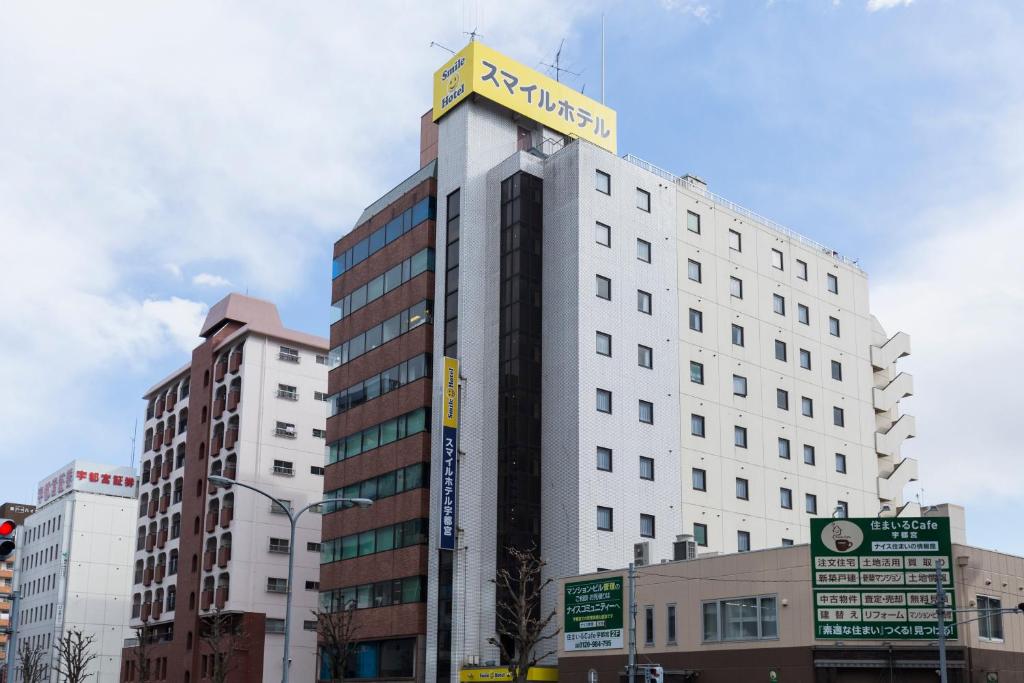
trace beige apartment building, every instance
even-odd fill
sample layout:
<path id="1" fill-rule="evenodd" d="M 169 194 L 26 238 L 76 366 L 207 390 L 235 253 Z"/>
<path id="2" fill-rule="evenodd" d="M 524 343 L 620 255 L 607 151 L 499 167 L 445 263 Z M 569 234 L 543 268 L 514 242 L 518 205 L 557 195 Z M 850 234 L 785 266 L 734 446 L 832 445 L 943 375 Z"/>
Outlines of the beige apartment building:
<path id="1" fill-rule="evenodd" d="M 734 683 L 752 681 L 795 683 L 937 682 L 938 647 L 934 641 L 815 640 L 809 545 L 798 545 L 751 552 L 716 555 L 639 567 L 636 588 L 637 665 L 656 664 L 664 667 L 665 682 Z M 947 643 L 949 683 L 1024 682 L 1024 613 L 1018 611 L 960 624 L 958 638 Z M 953 532 L 954 583 L 960 610 L 1012 608 L 1024 602 L 1024 558 L 959 543 Z M 558 659 L 560 683 L 582 683 L 596 675 L 601 683 L 625 681 L 628 650 L 628 616 L 621 648 L 566 653 L 561 635 Z M 565 583 L 590 578 L 622 576 L 625 610 L 629 599 L 626 569 L 563 579 L 558 594 Z M 976 617 L 976 612 L 962 612 L 956 617 L 960 623 Z M 729 624 L 730 619 L 745 619 L 748 624 Z M 756 629 L 750 627 L 753 609 L 756 613 Z M 558 623 L 563 623 L 560 597 Z M 723 605 L 748 609 L 726 609 Z"/>

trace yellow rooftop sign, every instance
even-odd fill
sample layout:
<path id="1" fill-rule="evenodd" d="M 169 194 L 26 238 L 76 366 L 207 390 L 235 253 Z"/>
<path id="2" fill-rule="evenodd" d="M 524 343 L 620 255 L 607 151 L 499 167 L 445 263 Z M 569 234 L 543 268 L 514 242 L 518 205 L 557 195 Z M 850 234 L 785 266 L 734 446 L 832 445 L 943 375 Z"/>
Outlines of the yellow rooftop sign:
<path id="1" fill-rule="evenodd" d="M 435 73 L 433 92 L 433 120 L 438 120 L 472 93 L 476 93 L 547 127 L 569 136 L 585 139 L 616 154 L 617 143 L 617 119 L 615 111 L 548 77 L 477 42 L 471 42 Z"/>

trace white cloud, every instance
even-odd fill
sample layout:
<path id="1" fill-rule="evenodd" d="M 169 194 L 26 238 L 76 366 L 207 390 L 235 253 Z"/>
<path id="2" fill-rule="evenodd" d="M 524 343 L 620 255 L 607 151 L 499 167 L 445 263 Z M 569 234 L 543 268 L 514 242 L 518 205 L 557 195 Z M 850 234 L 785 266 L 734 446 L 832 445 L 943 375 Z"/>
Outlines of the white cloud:
<path id="1" fill-rule="evenodd" d="M 299 8 L 242 2 L 145 4 L 126 1 L 99 5 L 65 2 L 58 8 L 29 3 L 7 7 L 0 28 L 0 91 L 5 94 L 0 113 L 0 239 L 0 303 L 5 319 L 0 328 L 0 377 L 20 391 L 0 395 L 1 458 L 9 458 L 53 431 L 54 405 L 69 406 L 68 419 L 98 432 L 113 419 L 93 397 L 112 388 L 127 367 L 156 380 L 195 343 L 205 305 L 159 288 L 213 257 L 261 297 L 286 298 L 319 272 L 326 288 L 330 244 L 349 228 L 363 206 L 416 169 L 419 116 L 430 106 L 430 75 L 447 55 L 428 46 L 432 39 L 455 46 L 464 42 L 458 7 L 392 2 L 358 3 L 310 2 Z M 479 28 L 489 43 L 531 64 L 572 30 L 573 22 L 590 7 L 580 0 L 554 8 L 544 0 L 491 5 Z M 210 287 L 227 283 L 205 273 L 193 281 Z"/>
<path id="2" fill-rule="evenodd" d="M 197 286 L 218 287 L 226 287 L 231 285 L 230 281 L 223 277 L 218 275 L 206 273 L 201 273 L 196 275 L 192 279 L 192 283 Z"/>
<path id="3" fill-rule="evenodd" d="M 1019 340 L 1024 338 L 1024 289 L 1020 277 L 1020 255 L 1024 250 L 1019 218 L 1024 212 L 1024 184 L 1013 200 L 987 198 L 937 208 L 907 230 L 921 236 L 897 250 L 878 272 L 882 275 L 872 288 L 872 306 L 890 334 L 902 329 L 912 336 L 912 354 L 898 365 L 915 376 L 915 396 L 905 401 L 904 410 L 917 416 L 917 438 L 906 443 L 904 454 L 919 458 L 927 502 L 979 500 L 994 496 L 1018 496 L 1024 485 L 1024 469 L 1019 467 L 1020 447 L 1011 426 L 1019 423 L 1018 381 L 1024 374 L 1024 361 Z"/>
<path id="4" fill-rule="evenodd" d="M 882 10 L 886 10 L 901 6 L 908 6 L 912 4 L 914 0 L 868 0 L 866 8 L 870 12 L 874 12 Z"/>
<path id="5" fill-rule="evenodd" d="M 662 6 L 665 10 L 678 12 L 684 14 L 688 14 L 706 23 L 710 21 L 711 13 L 711 8 L 708 3 L 691 0 L 660 0 Z"/>

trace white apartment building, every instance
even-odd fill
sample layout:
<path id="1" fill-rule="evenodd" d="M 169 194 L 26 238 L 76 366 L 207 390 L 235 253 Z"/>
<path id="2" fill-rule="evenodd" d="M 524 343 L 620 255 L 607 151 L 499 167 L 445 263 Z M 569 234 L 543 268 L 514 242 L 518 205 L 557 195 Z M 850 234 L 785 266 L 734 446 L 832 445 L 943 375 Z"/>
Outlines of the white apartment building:
<path id="1" fill-rule="evenodd" d="M 37 510 L 25 519 L 19 539 L 17 576 L 20 596 L 16 647 L 21 648 L 24 644 L 41 650 L 48 667 L 47 681 L 58 682 L 56 644 L 69 630 L 78 630 L 94 639 L 88 651 L 97 656 L 88 669 L 97 681 L 117 680 L 121 665 L 121 652 L 124 639 L 130 635 L 128 594 L 131 581 L 132 537 L 136 507 L 137 484 L 132 468 L 75 460 L 39 483 Z M 21 673 L 15 665 L 11 680 L 22 681 Z"/>
<path id="2" fill-rule="evenodd" d="M 899 400 L 912 392 L 912 379 L 895 366 L 910 349 L 905 333 L 889 337 L 869 310 L 868 277 L 853 260 L 716 195 L 696 178 L 676 175 L 540 124 L 529 107 L 511 109 L 476 93 L 437 115 L 437 252 L 435 298 L 435 377 L 442 377 L 442 355 L 458 356 L 461 377 L 456 550 L 449 555 L 438 544 L 442 485 L 441 411 L 435 409 L 428 615 L 441 615 L 428 626 L 426 680 L 456 678 L 458 667 L 499 660 L 497 649 L 486 641 L 494 634 L 495 591 L 489 581 L 504 561 L 504 544 L 537 545 L 553 577 L 672 558 L 676 536 L 694 534 L 700 552 L 737 552 L 807 542 L 812 515 L 917 515 L 917 505 L 903 501 L 904 485 L 916 477 L 916 461 L 900 456 L 901 442 L 914 435 L 913 418 L 899 411 Z M 468 51 L 441 70 L 449 92 L 460 86 L 452 74 L 475 58 Z M 520 83 L 544 78 L 510 64 Z M 434 403 L 443 406 L 443 386 L 435 381 Z M 459 615 L 448 628 L 445 614 Z"/>
<path id="3" fill-rule="evenodd" d="M 199 681 L 211 667 L 206 649 L 200 644 L 204 618 L 219 611 L 237 618 L 247 639 L 237 652 L 236 675 L 245 680 L 278 681 L 281 675 L 290 527 L 287 516 L 265 496 L 243 487 L 215 487 L 206 480 L 213 473 L 256 487 L 297 509 L 322 498 L 327 340 L 284 328 L 273 304 L 233 293 L 212 307 L 200 334 L 205 340 L 193 353 L 191 363 L 157 383 L 145 395 L 147 406 L 135 548 L 131 595 L 131 626 L 150 628 L 152 674 L 172 680 Z M 299 519 L 295 544 L 295 571 L 290 674 L 293 680 L 313 680 L 316 669 L 316 634 L 309 622 L 318 602 L 321 525 L 319 515 L 309 511 Z M 126 665 L 120 680 L 139 680 L 135 651 L 126 648 Z"/>

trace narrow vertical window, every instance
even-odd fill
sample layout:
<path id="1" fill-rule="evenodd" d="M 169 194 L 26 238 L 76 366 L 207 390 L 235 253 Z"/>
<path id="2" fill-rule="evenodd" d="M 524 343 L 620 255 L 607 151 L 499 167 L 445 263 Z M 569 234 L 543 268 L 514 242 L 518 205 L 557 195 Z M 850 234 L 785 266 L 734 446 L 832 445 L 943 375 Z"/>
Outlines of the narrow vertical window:
<path id="1" fill-rule="evenodd" d="M 740 552 L 749 552 L 751 548 L 750 532 L 741 530 L 737 532 L 737 550 Z"/>
<path id="2" fill-rule="evenodd" d="M 772 249 L 772 266 L 779 270 L 784 270 L 784 257 L 782 252 L 776 249 Z"/>
<path id="3" fill-rule="evenodd" d="M 653 367 L 653 349 L 642 345 L 638 345 L 638 365 L 643 368 L 652 369 Z"/>
<path id="4" fill-rule="evenodd" d="M 789 460 L 791 456 L 791 445 L 789 439 L 778 437 L 778 454 L 780 458 Z"/>
<path id="5" fill-rule="evenodd" d="M 743 297 L 743 284 L 741 279 L 731 276 L 730 277 L 730 295 L 735 298 L 742 299 Z"/>
<path id="6" fill-rule="evenodd" d="M 652 314 L 652 295 L 648 292 L 641 290 L 637 290 L 637 305 L 638 311 L 647 314 Z"/>
<path id="7" fill-rule="evenodd" d="M 701 218 L 699 214 L 691 211 L 687 211 L 687 229 L 692 232 L 697 234 L 701 234 Z"/>
<path id="8" fill-rule="evenodd" d="M 829 292 L 834 294 L 838 294 L 838 279 L 836 275 L 832 274 L 827 274 L 827 287 Z"/>
<path id="9" fill-rule="evenodd" d="M 798 322 L 805 325 L 809 325 L 809 307 L 803 304 L 798 304 L 797 313 L 798 311 Z"/>
<path id="10" fill-rule="evenodd" d="M 638 406 L 639 421 L 646 424 L 653 424 L 653 403 L 639 399 Z"/>
<path id="11" fill-rule="evenodd" d="M 731 327 L 731 332 L 732 344 L 742 347 L 744 346 L 744 327 L 734 324 Z"/>
<path id="12" fill-rule="evenodd" d="M 702 269 L 700 263 L 689 258 L 688 263 L 688 279 L 698 283 L 702 282 Z"/>
<path id="13" fill-rule="evenodd" d="M 609 334 L 597 331 L 596 334 L 596 351 L 599 355 L 610 356 L 612 355 L 612 336 Z"/>
<path id="14" fill-rule="evenodd" d="M 773 309 L 774 313 L 785 316 L 785 301 L 784 297 L 778 294 L 773 294 Z"/>
<path id="15" fill-rule="evenodd" d="M 703 364 L 695 361 L 690 361 L 690 382 L 698 384 L 704 384 L 704 369 Z"/>
<path id="16" fill-rule="evenodd" d="M 644 514 L 640 514 L 640 536 L 646 538 L 655 538 L 655 519 L 654 515 Z"/>
<path id="17" fill-rule="evenodd" d="M 742 237 L 740 233 L 733 230 L 729 230 L 729 248 L 736 251 L 741 252 L 742 250 Z"/>
<path id="18" fill-rule="evenodd" d="M 797 278 L 806 281 L 808 280 L 808 267 L 807 263 L 803 261 L 798 259 L 796 263 Z"/>
<path id="19" fill-rule="evenodd" d="M 636 205 L 639 210 L 650 213 L 651 209 L 651 200 L 650 193 L 640 188 L 636 188 Z"/>
<path id="20" fill-rule="evenodd" d="M 836 337 L 840 337 L 840 322 L 837 318 L 833 317 L 829 317 L 829 331 L 830 335 Z"/>
<path id="21" fill-rule="evenodd" d="M 597 191 L 610 196 L 611 187 L 610 184 L 610 175 L 600 170 L 596 170 L 595 184 Z"/>
<path id="22" fill-rule="evenodd" d="M 598 388 L 596 391 L 596 407 L 599 412 L 608 413 L 612 412 L 612 391 Z"/>
<path id="23" fill-rule="evenodd" d="M 702 312 L 691 308 L 689 311 L 689 328 L 694 331 L 702 332 Z"/>
<path id="24" fill-rule="evenodd" d="M 607 300 L 611 300 L 611 280 L 605 276 L 596 275 L 596 293 L 598 297 Z"/>
<path id="25" fill-rule="evenodd" d="M 652 259 L 651 254 L 651 244 L 644 240 L 637 238 L 637 259 L 650 264 Z"/>
<path id="26" fill-rule="evenodd" d="M 607 225 L 596 221 L 595 228 L 595 239 L 598 244 L 606 247 L 610 247 L 611 236 L 610 232 L 611 228 Z"/>
<path id="27" fill-rule="evenodd" d="M 613 454 L 611 449 L 604 447 L 598 446 L 596 450 L 596 465 L 598 470 L 607 472 L 611 472 L 613 465 L 612 458 Z"/>
<path id="28" fill-rule="evenodd" d="M 842 366 L 841 362 L 832 359 L 831 364 L 831 373 L 832 379 L 838 381 L 842 381 Z"/>

